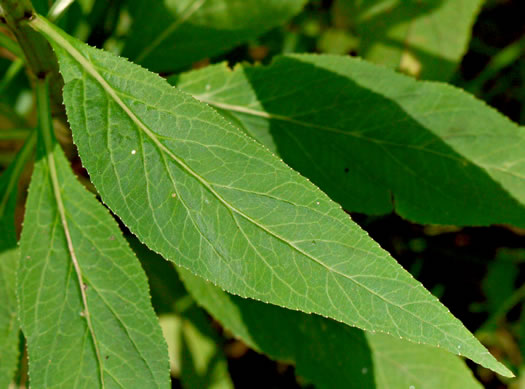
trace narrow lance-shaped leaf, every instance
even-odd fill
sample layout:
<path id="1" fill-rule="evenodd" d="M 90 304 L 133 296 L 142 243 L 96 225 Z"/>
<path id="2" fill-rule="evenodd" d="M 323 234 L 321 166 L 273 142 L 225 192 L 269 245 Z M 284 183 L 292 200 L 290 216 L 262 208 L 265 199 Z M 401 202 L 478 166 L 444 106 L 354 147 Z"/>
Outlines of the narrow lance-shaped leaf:
<path id="1" fill-rule="evenodd" d="M 181 268 L 177 268 L 185 285 L 198 304 L 202 306 L 227 329 L 254 349 L 266 354 L 275 359 L 295 363 L 297 374 L 313 382 L 316 388 L 379 389 L 481 389 L 481 385 L 474 379 L 471 372 L 461 359 L 443 350 L 423 345 L 418 345 L 383 334 L 368 333 L 316 315 L 310 315 L 285 309 L 272 305 L 230 295 L 219 288 Z"/>
<path id="2" fill-rule="evenodd" d="M 418 81 L 360 60 L 347 57 L 310 55 L 281 56 L 269 67 L 238 66 L 232 71 L 223 64 L 184 74 L 178 80 L 179 87 L 225 113 L 248 133 L 280 154 L 286 162 L 316 183 L 347 210 L 372 214 L 385 214 L 394 210 L 405 218 L 423 224 L 481 225 L 509 223 L 525 228 L 525 131 L 493 109 L 460 90 L 444 84 Z"/>
<path id="3" fill-rule="evenodd" d="M 54 47 L 65 80 L 64 99 L 74 138 L 82 160 L 103 200 L 143 242 L 156 252 L 233 293 L 294 309 L 321 314 L 367 330 L 384 332 L 414 341 L 442 347 L 464 355 L 503 374 L 510 374 L 441 304 L 404 270 L 322 192 L 257 143 L 229 124 L 212 109 L 170 86 L 164 79 L 109 53 L 92 48 L 70 37 L 40 17 L 31 23 L 46 35 Z"/>
<path id="4" fill-rule="evenodd" d="M 18 249 L 15 228 L 15 215 L 18 181 L 22 171 L 33 151 L 36 139 L 35 131 L 28 138 L 14 160 L 0 178 L 0 388 L 8 388 L 14 374 L 19 353 L 18 341 L 19 337 L 19 327 L 17 315 L 16 288 L 16 272 L 20 254 Z"/>
<path id="5" fill-rule="evenodd" d="M 281 25 L 301 10 L 306 0 L 193 0 L 169 1 L 129 0 L 129 8 L 134 20 L 122 54 L 152 70 L 165 72 L 179 69 L 203 58 L 219 54 L 241 43 L 249 41 L 273 27 Z"/>
<path id="6" fill-rule="evenodd" d="M 146 278 L 138 261 L 122 236 L 117 224 L 106 209 L 77 181 L 53 135 L 46 86 L 39 80 L 37 88 L 40 128 L 38 156 L 29 190 L 21 242 L 21 260 L 18 277 L 19 313 L 23 332 L 27 339 L 29 358 L 29 372 L 32 388 L 169 388 L 169 370 L 166 346 L 157 320 L 150 303 Z"/>
<path id="7" fill-rule="evenodd" d="M 359 55 L 373 62 L 393 67 L 424 79 L 441 80 L 449 80 L 465 52 L 470 38 L 472 26 L 483 2 L 483 0 L 337 0 L 334 10 L 336 20 L 354 31 L 360 40 Z"/>

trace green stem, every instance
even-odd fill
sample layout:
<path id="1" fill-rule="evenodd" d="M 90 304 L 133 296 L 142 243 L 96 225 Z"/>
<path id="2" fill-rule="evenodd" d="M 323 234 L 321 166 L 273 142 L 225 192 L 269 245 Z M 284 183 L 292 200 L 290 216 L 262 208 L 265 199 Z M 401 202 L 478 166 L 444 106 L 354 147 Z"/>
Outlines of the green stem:
<path id="1" fill-rule="evenodd" d="M 19 129 L 14 129 L 0 130 L 0 141 L 21 140 L 26 139 L 33 131 L 33 129 L 25 128 L 21 128 Z"/>
<path id="2" fill-rule="evenodd" d="M 522 285 L 521 287 L 514 291 L 514 293 L 502 303 L 497 311 L 492 314 L 489 318 L 477 332 L 483 332 L 488 331 L 496 325 L 500 319 L 504 317 L 509 311 L 517 305 L 525 300 L 525 285 Z"/>
<path id="3" fill-rule="evenodd" d="M 0 33 L 0 46 L 3 47 L 19 58 L 23 58 L 23 53 L 20 47 L 16 42 L 6 35 L 2 33 Z"/>
<path id="4" fill-rule="evenodd" d="M 53 4 L 49 11 L 47 15 L 48 20 L 55 22 L 60 18 L 74 1 L 75 0 L 56 0 Z"/>
<path id="5" fill-rule="evenodd" d="M 478 95 L 486 82 L 496 77 L 498 73 L 502 71 L 505 68 L 511 65 L 524 55 L 525 49 L 525 34 L 522 38 L 510 44 L 495 55 L 479 75 L 471 83 L 466 85 L 465 89 L 474 94 Z"/>
<path id="6" fill-rule="evenodd" d="M 58 71 L 58 63 L 50 45 L 44 37 L 29 25 L 29 21 L 36 16 L 30 1 L 28 0 L 0 0 L 0 5 L 3 12 L 2 16 L 8 27 L 15 36 L 21 49 L 22 49 L 26 64 L 33 76 L 33 81 L 37 78 L 45 78 L 46 75 L 50 74 L 51 95 L 54 110 L 58 113 L 63 112 L 61 90 L 62 92 L 63 82 Z"/>
<path id="7" fill-rule="evenodd" d="M 17 59 L 17 60 L 11 63 L 4 76 L 0 82 L 0 96 L 18 74 L 23 67 L 24 64 L 22 59 Z"/>

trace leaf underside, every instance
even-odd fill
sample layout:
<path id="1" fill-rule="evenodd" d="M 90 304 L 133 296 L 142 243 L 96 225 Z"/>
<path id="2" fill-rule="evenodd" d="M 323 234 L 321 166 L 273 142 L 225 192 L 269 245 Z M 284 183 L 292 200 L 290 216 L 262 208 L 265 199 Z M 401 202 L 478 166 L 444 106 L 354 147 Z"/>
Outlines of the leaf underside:
<path id="1" fill-rule="evenodd" d="M 318 313 L 367 330 L 384 332 L 413 341 L 442 347 L 470 358 L 503 374 L 510 374 L 441 304 L 404 270 L 322 192 L 254 141 L 229 124 L 211 108 L 178 91 L 158 76 L 111 54 L 90 47 L 64 34 L 40 17 L 32 24 L 47 36 L 55 49 L 65 81 L 64 99 L 75 142 L 82 160 L 103 200 L 141 240 L 156 252 L 233 293 L 293 309 Z"/>
<path id="2" fill-rule="evenodd" d="M 28 345 L 31 386 L 35 388 L 169 388 L 169 370 L 166 346 L 157 320 L 150 303 L 146 277 L 138 261 L 122 236 L 117 224 L 107 210 L 77 181 L 61 149 L 48 132 L 39 138 L 39 152 L 29 190 L 23 233 L 21 239 L 21 261 L 18 276 L 19 316 Z"/>

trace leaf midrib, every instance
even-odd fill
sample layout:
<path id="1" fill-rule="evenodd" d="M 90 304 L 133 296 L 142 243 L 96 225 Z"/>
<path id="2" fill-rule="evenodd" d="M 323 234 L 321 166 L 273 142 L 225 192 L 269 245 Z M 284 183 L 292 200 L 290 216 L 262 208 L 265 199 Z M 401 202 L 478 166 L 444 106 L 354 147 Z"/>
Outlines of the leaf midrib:
<path id="1" fill-rule="evenodd" d="M 171 24 L 160 34 L 157 37 L 153 42 L 145 47 L 142 52 L 137 55 L 135 59 L 138 62 L 140 62 L 150 55 L 157 47 L 161 44 L 181 25 L 185 22 L 202 7 L 207 0 L 196 0 L 195 3 L 190 6 L 184 11 L 179 19 L 177 19 Z"/>
<path id="2" fill-rule="evenodd" d="M 64 49 L 97 81 L 109 96 L 113 98 L 116 102 L 136 125 L 151 139 L 158 149 L 169 156 L 181 167 L 185 170 L 215 196 L 225 207 L 241 216 L 267 233 L 318 264 L 331 272 L 350 280 L 373 295 L 377 297 L 393 307 L 397 307 L 401 310 L 434 328 L 448 338 L 457 340 L 469 348 L 472 346 L 470 342 L 466 342 L 462 339 L 421 318 L 415 314 L 379 295 L 374 291 L 347 275 L 331 268 L 306 252 L 254 220 L 242 212 L 231 205 L 220 196 L 207 181 L 195 172 L 182 160 L 175 155 L 169 150 L 157 139 L 155 135 L 130 109 L 120 98 L 117 93 L 95 69 L 93 65 L 76 49 L 63 37 L 39 18 L 37 18 L 31 22 L 35 28 L 45 33 Z M 481 357 L 476 359 L 481 360 L 485 359 Z M 429 301 L 429 303 L 434 303 L 434 301 Z"/>
<path id="3" fill-rule="evenodd" d="M 53 193 L 62 227 L 66 241 L 68 252 L 75 271 L 82 300 L 84 316 L 92 339 L 97 361 L 100 383 L 103 389 L 105 388 L 104 371 L 103 363 L 97 338 L 92 324 L 86 292 L 83 286 L 83 280 L 82 271 L 77 258 L 70 231 L 68 225 L 66 211 L 62 197 L 54 153 L 53 141 L 52 137 L 53 129 L 50 117 L 50 112 L 47 80 L 37 80 L 36 87 L 37 103 L 39 122 L 39 128 L 42 135 L 44 148 L 46 153 L 46 160 Z"/>
<path id="4" fill-rule="evenodd" d="M 270 230 L 230 204 L 202 177 L 191 169 L 187 164 L 168 149 L 158 140 L 154 132 L 147 127 L 131 110 L 120 98 L 117 93 L 97 71 L 91 63 L 65 39 L 37 18 L 32 22 L 49 35 L 79 63 L 101 86 L 105 91 L 123 110 L 136 125 L 151 139 L 158 149 L 169 156 L 180 166 L 199 182 L 211 193 L 216 197 L 219 202 L 232 212 L 236 213 L 268 234 L 319 265 L 334 275 L 338 275 L 353 282 L 360 287 L 381 300 L 390 305 L 399 309 L 436 329 L 444 335 L 457 340 L 464 344 L 463 340 L 446 332 L 441 328 L 409 311 L 403 307 L 392 302 L 352 277 L 337 270 L 333 269 L 308 253 L 274 232 Z"/>

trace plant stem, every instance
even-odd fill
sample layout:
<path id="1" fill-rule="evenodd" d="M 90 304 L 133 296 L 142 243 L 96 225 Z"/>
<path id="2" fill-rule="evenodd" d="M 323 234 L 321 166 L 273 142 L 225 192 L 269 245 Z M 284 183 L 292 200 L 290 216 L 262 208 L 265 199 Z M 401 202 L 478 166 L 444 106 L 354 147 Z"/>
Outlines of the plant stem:
<path id="1" fill-rule="evenodd" d="M 33 83 L 38 78 L 44 78 L 50 74 L 51 96 L 55 113 L 63 112 L 61 91 L 63 86 L 63 82 L 58 71 L 58 63 L 50 45 L 42 35 L 29 26 L 28 22 L 36 16 L 30 1 L 28 0 L 0 0 L 0 5 L 3 12 L 2 17 L 5 22 L 16 38 L 24 56 L 26 64 L 29 69 Z"/>
<path id="2" fill-rule="evenodd" d="M 525 34 L 524 36 L 507 46 L 495 55 L 493 56 L 491 60 L 479 75 L 471 83 L 466 85 L 465 89 L 470 92 L 476 95 L 480 94 L 481 90 L 486 82 L 492 79 L 505 68 L 511 65 L 524 55 L 525 45 Z"/>
<path id="3" fill-rule="evenodd" d="M 513 308 L 518 304 L 525 301 L 525 285 L 522 285 L 521 287 L 514 291 L 514 293 L 501 304 L 499 309 L 491 315 L 488 319 L 478 331 L 479 332 L 490 331 L 491 328 L 496 325 L 499 320 L 503 317 Z"/>
<path id="4" fill-rule="evenodd" d="M 56 0 L 53 4 L 49 11 L 47 15 L 48 20 L 55 22 L 60 18 L 74 1 L 75 0 Z"/>
<path id="5" fill-rule="evenodd" d="M 0 46 L 3 47 L 9 51 L 14 55 L 20 58 L 23 58 L 23 53 L 19 45 L 13 40 L 8 36 L 3 33 L 0 33 Z"/>
<path id="6" fill-rule="evenodd" d="M 17 59 L 17 60 L 11 63 L 9 67 L 6 71 L 4 76 L 0 81 L 0 94 L 2 94 L 9 85 L 18 74 L 23 67 L 23 60 L 21 59 Z"/>
<path id="7" fill-rule="evenodd" d="M 31 133 L 34 129 L 25 129 L 21 128 L 19 129 L 14 129 L 0 130 L 0 141 L 22 140 L 27 138 Z"/>

